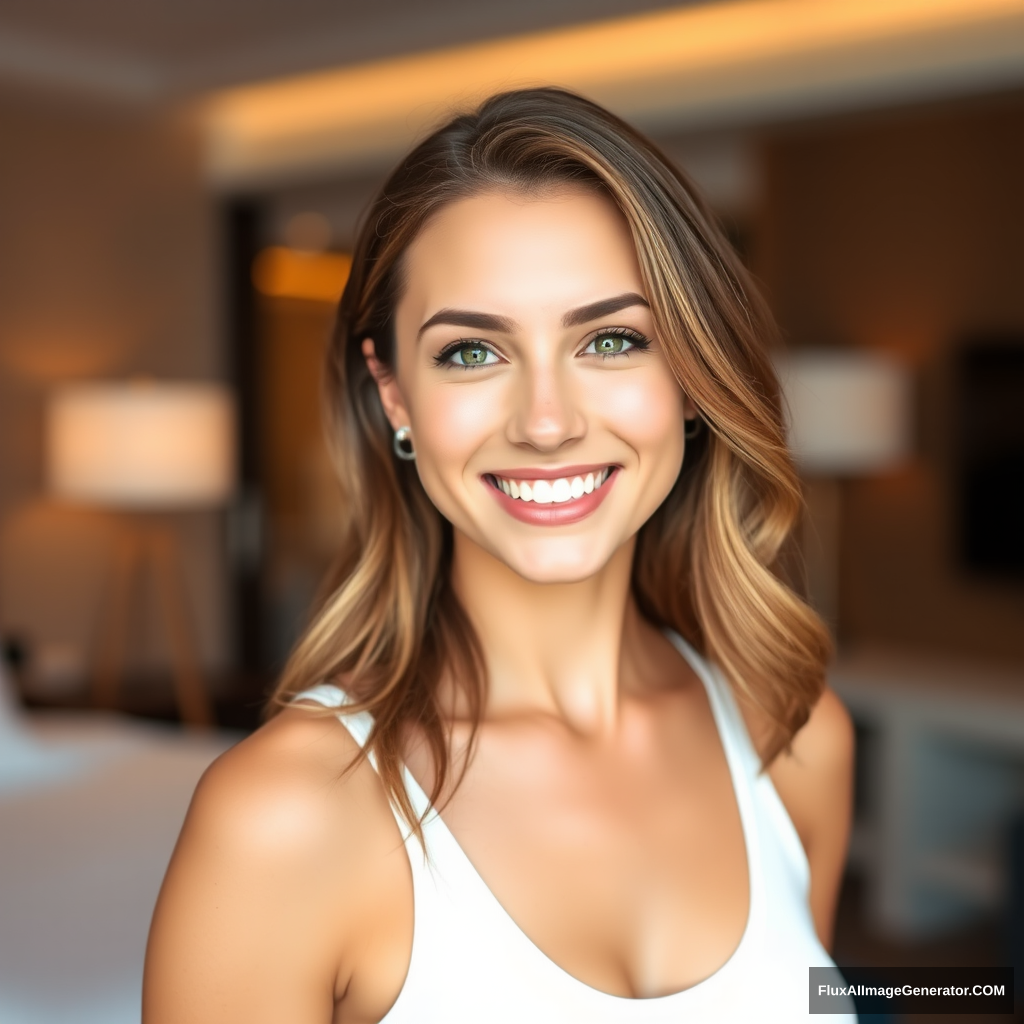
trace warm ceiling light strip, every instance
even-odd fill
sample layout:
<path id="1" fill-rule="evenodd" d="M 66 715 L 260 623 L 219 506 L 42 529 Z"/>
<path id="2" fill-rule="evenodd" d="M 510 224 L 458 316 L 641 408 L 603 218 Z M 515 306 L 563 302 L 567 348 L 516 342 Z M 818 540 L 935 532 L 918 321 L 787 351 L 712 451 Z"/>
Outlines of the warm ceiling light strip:
<path id="1" fill-rule="evenodd" d="M 757 110 L 799 94 L 809 97 L 931 80 L 1020 74 L 1024 63 L 1024 0 L 738 0 L 688 7 L 428 53 L 225 91 L 213 98 L 208 109 L 211 174 L 226 185 L 292 176 L 389 157 L 445 112 L 500 89 L 540 83 L 562 85 L 584 93 L 637 120 L 692 120 L 695 116 Z"/>

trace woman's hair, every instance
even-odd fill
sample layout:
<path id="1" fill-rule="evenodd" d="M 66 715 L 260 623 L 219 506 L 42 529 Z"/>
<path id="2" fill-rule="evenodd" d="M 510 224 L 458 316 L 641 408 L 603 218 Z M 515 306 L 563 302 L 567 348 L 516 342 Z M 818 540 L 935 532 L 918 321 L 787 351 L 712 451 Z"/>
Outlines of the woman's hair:
<path id="1" fill-rule="evenodd" d="M 639 532 L 632 584 L 640 609 L 655 625 L 672 627 L 718 664 L 743 702 L 754 707 L 771 727 L 760 753 L 766 765 L 783 749 L 806 720 L 821 690 L 831 641 L 821 621 L 796 593 L 785 569 L 802 506 L 799 485 L 786 447 L 778 383 L 768 354 L 776 336 L 772 320 L 743 266 L 689 182 L 652 143 L 603 108 L 566 90 L 537 88 L 494 95 L 472 113 L 457 116 L 420 143 L 395 169 L 370 207 L 359 235 L 327 359 L 326 388 L 330 438 L 347 508 L 346 537 L 331 591 L 291 655 L 274 698 L 279 706 L 323 679 L 336 680 L 375 721 L 363 754 L 372 753 L 388 793 L 417 833 L 419 826 L 401 780 L 401 742 L 406 727 L 416 725 L 428 741 L 435 767 L 433 801 L 442 793 L 451 773 L 448 717 L 439 703 L 439 683 L 445 673 L 462 691 L 477 725 L 486 684 L 479 642 L 449 582 L 452 530 L 425 493 L 413 464 L 394 458 L 392 433 L 360 346 L 369 337 L 384 368 L 394 368 L 394 310 L 403 288 L 403 255 L 431 217 L 453 202 L 487 192 L 539 195 L 574 187 L 602 193 L 616 205 L 629 225 L 660 345 L 672 372 L 707 426 L 687 448 L 683 469 L 668 497 Z"/>

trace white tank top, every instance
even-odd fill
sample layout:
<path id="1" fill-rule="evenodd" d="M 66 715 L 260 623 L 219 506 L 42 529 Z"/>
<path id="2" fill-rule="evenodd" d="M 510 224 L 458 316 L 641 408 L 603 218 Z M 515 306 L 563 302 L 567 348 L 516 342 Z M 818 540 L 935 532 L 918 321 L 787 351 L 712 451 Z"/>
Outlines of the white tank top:
<path id="1" fill-rule="evenodd" d="M 411 957 L 404 986 L 381 1024 L 642 1024 L 790 1022 L 808 1017 L 808 967 L 833 965 L 816 935 L 808 903 L 809 867 L 800 839 L 767 773 L 761 773 L 759 760 L 727 683 L 678 634 L 668 636 L 704 684 L 730 770 L 746 842 L 750 901 L 748 920 L 739 944 L 727 962 L 707 979 L 682 991 L 654 998 L 628 998 L 605 993 L 576 979 L 552 961 L 523 932 L 491 892 L 437 812 L 431 810 L 423 825 L 426 853 L 395 809 L 411 866 L 414 896 L 414 927 Z M 341 689 L 327 683 L 296 696 L 330 707 L 343 707 L 349 699 Z M 360 747 L 365 743 L 373 723 L 369 713 L 338 715 Z M 406 767 L 403 778 L 412 807 L 420 815 L 431 806 L 425 794 Z M 857 1022 L 851 1005 L 848 1013 L 827 1015 L 832 1021 Z"/>

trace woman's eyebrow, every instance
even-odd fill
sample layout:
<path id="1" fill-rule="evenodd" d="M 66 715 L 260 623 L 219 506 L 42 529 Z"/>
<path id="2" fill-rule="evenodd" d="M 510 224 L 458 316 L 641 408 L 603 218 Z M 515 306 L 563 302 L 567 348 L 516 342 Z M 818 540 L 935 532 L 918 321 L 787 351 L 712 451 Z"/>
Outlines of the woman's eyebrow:
<path id="1" fill-rule="evenodd" d="M 418 337 L 430 328 L 440 324 L 512 334 L 518 326 L 514 320 L 502 316 L 477 311 L 443 308 L 426 320 L 419 330 Z M 631 292 L 585 305 L 569 311 L 561 318 L 564 327 L 578 326 L 634 306 L 649 307 L 649 303 L 639 294 Z"/>
<path id="2" fill-rule="evenodd" d="M 637 293 L 625 293 L 618 296 L 597 301 L 577 308 L 566 313 L 561 320 L 564 327 L 580 326 L 593 320 L 602 318 L 633 306 L 641 306 L 649 308 L 649 302 Z"/>
<path id="3" fill-rule="evenodd" d="M 419 337 L 428 329 L 439 324 L 512 334 L 517 326 L 514 320 L 497 315 L 474 311 L 446 308 L 440 310 L 423 323 L 418 333 Z"/>

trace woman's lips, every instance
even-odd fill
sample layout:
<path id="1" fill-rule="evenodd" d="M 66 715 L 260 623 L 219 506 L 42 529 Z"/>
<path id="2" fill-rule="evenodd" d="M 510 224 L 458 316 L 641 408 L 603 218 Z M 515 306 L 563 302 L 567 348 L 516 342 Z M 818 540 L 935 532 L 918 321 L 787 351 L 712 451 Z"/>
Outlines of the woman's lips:
<path id="1" fill-rule="evenodd" d="M 517 520 L 533 525 L 566 525 L 579 521 L 594 512 L 603 501 L 617 476 L 618 467 L 608 466 L 599 469 L 581 467 L 557 471 L 527 472 L 516 475 L 485 474 L 485 479 L 500 506 Z M 591 477 L 591 489 L 587 489 L 587 475 Z M 515 497 L 506 492 L 506 488 L 519 495 Z M 539 488 L 540 494 L 532 493 Z M 528 495 L 531 500 L 523 500 Z"/>

